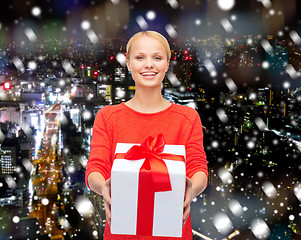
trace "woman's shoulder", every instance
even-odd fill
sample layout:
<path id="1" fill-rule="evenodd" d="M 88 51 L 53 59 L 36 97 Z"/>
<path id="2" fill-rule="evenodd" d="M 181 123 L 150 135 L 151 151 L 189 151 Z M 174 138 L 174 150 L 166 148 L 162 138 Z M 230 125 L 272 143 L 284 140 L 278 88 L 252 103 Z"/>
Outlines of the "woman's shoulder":
<path id="1" fill-rule="evenodd" d="M 198 113 L 194 108 L 184 105 L 178 104 L 174 104 L 174 106 L 172 110 L 174 111 L 172 112 L 177 112 L 178 114 L 183 115 L 186 117 L 194 117 L 198 115 Z"/>
<path id="2" fill-rule="evenodd" d="M 106 105 L 99 110 L 97 114 L 97 115 L 101 115 L 107 118 L 113 115 L 113 114 L 118 112 L 122 110 L 123 108 L 121 104 L 116 104 L 118 105 Z"/>

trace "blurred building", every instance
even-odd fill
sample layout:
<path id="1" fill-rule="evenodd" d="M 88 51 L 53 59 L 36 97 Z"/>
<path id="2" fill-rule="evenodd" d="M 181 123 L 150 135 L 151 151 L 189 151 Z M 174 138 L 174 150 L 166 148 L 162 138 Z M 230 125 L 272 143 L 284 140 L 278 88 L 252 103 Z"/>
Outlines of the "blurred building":
<path id="1" fill-rule="evenodd" d="M 8 106 L 6 107 L 1 107 L 0 116 L 0 120 L 2 123 L 9 122 L 20 124 L 22 122 L 21 118 L 21 114 L 19 110 L 19 107 Z"/>
<path id="2" fill-rule="evenodd" d="M 0 103 L 0 123 L 4 123 L 8 122 L 16 124 L 22 127 L 26 126 L 27 127 L 31 127 L 35 129 L 39 129 L 44 121 L 43 112 L 43 107 L 33 106 L 27 104 L 23 102 L 18 102 L 6 101 Z"/>
<path id="3" fill-rule="evenodd" d="M 6 138 L 2 144 L 1 147 L 1 176 L 4 176 L 8 174 L 12 174 L 16 171 L 17 161 L 18 143 L 17 139 L 10 139 Z"/>
<path id="4" fill-rule="evenodd" d="M 167 100 L 178 104 L 185 105 L 189 106 L 195 109 L 197 108 L 197 104 L 196 103 L 198 99 L 198 96 L 196 92 L 188 91 L 180 92 L 176 89 L 174 88 L 164 89 L 164 98 Z"/>

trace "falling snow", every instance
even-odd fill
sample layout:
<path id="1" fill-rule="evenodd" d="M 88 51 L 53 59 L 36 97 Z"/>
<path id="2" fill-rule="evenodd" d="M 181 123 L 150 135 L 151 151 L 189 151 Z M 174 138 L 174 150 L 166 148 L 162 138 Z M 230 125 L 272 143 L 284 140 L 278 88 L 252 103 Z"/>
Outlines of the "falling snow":
<path id="1" fill-rule="evenodd" d="M 257 239 L 269 239 L 270 234 L 270 230 L 268 226 L 265 222 L 264 220 L 260 219 L 254 219 L 251 223 L 251 229 L 253 233 Z"/>
<path id="2" fill-rule="evenodd" d="M 16 234 L 24 234 L 21 229 L 28 218 L 36 222 L 25 231 L 31 236 L 26 239 L 53 238 L 60 235 L 67 239 L 102 239 L 102 231 L 105 220 L 101 198 L 87 189 L 83 179 L 88 160 L 93 124 L 97 111 L 105 105 L 119 103 L 133 96 L 133 81 L 126 71 L 125 45 L 132 34 L 141 30 L 157 30 L 167 38 L 171 45 L 172 54 L 169 67 L 162 88 L 165 99 L 196 109 L 200 115 L 203 126 L 203 141 L 209 168 L 208 188 L 192 200 L 191 209 L 192 226 L 194 230 L 210 239 L 299 239 L 301 235 L 300 227 L 301 205 L 300 165 L 298 161 L 301 153 L 300 132 L 300 106 L 301 102 L 300 83 L 300 55 L 301 35 L 298 3 L 264 0 L 237 3 L 239 0 L 193 1 L 169 0 L 148 5 L 142 1 L 125 1 L 115 0 L 99 2 L 79 0 L 57 5 L 56 1 L 36 2 L 39 6 L 29 2 L 3 4 L 0 20 L 0 87 L 1 113 L 0 145 L 8 139 L 18 139 L 22 151 L 31 151 L 25 156 L 19 156 L 0 180 L 0 228 L 6 239 L 14 239 Z M 1 149 L 0 171 L 2 171 L 9 150 Z M 15 102 L 16 108 L 9 106 L 9 102 Z M 35 97 L 37 93 L 41 94 L 40 101 Z M 23 201 L 23 192 L 28 198 Z M 129 81 L 123 85 L 124 78 Z M 9 209 L 14 204 L 14 210 Z"/>
<path id="3" fill-rule="evenodd" d="M 221 9 L 227 11 L 233 8 L 235 4 L 235 0 L 218 0 L 217 3 L 220 8 Z"/>
<path id="4" fill-rule="evenodd" d="M 138 16 L 136 19 L 137 24 L 139 25 L 142 30 L 146 30 L 148 28 L 148 24 L 145 19 L 141 16 Z"/>
<path id="5" fill-rule="evenodd" d="M 167 24 L 165 27 L 165 29 L 168 34 L 171 38 L 176 38 L 177 37 L 177 33 L 173 26 L 171 24 Z"/>
<path id="6" fill-rule="evenodd" d="M 227 215 L 223 213 L 218 213 L 213 216 L 213 223 L 216 228 L 218 231 L 219 232 L 223 234 L 227 234 L 232 230 L 233 226 L 232 222 L 231 221 Z"/>
<path id="7" fill-rule="evenodd" d="M 231 78 L 227 78 L 225 81 L 225 83 L 229 89 L 229 90 L 233 92 L 237 91 L 238 88 L 237 87 L 235 83 Z"/>
<path id="8" fill-rule="evenodd" d="M 155 19 L 156 17 L 156 13 L 153 11 L 148 11 L 146 14 L 147 19 L 151 21 Z"/>
<path id="9" fill-rule="evenodd" d="M 86 20 L 81 23 L 81 28 L 84 30 L 88 30 L 91 26 L 90 22 Z"/>
<path id="10" fill-rule="evenodd" d="M 42 12 L 41 8 L 36 6 L 37 7 L 33 7 L 31 11 L 32 15 L 36 17 L 40 16 Z"/>
<path id="11" fill-rule="evenodd" d="M 233 27 L 229 20 L 225 18 L 221 19 L 221 24 L 225 30 L 225 31 L 229 33 L 233 31 Z"/>

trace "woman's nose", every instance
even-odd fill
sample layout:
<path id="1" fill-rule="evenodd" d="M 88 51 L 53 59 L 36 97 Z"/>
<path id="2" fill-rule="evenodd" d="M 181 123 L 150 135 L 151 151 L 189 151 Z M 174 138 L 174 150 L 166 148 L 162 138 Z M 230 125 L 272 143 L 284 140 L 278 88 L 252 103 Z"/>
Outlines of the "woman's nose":
<path id="1" fill-rule="evenodd" d="M 153 66 L 153 62 L 151 58 L 147 58 L 146 60 L 145 67 L 150 68 L 154 67 Z"/>

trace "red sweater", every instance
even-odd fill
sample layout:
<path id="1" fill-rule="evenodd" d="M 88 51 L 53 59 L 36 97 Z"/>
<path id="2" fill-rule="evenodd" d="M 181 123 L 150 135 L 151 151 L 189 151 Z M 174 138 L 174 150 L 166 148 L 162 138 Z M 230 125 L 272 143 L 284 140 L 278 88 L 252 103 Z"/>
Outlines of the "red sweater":
<path id="1" fill-rule="evenodd" d="M 196 172 L 203 171 L 208 177 L 207 161 L 203 146 L 203 136 L 201 120 L 197 112 L 192 108 L 185 106 L 172 103 L 168 108 L 162 111 L 154 113 L 141 113 L 132 109 L 123 103 L 118 105 L 110 105 L 103 108 L 97 113 L 94 123 L 91 142 L 91 150 L 86 170 L 86 183 L 89 188 L 87 177 L 92 172 L 100 172 L 106 179 L 110 178 L 111 172 L 111 168 L 113 163 L 116 145 L 118 142 L 123 143 L 141 143 L 149 136 L 156 137 L 159 133 L 163 133 L 166 144 L 177 145 L 185 145 L 186 149 L 186 174 L 190 179 Z M 123 235 L 111 235 L 108 223 L 105 228 L 104 239 L 160 239 L 192 239 L 191 221 L 189 217 L 183 229 L 183 238 L 149 237 L 145 237 L 141 238 L 133 236 Z"/>

